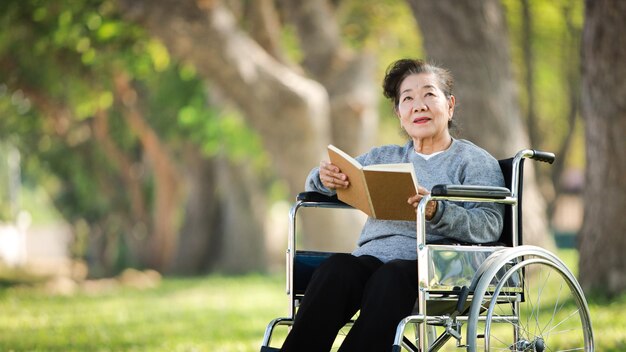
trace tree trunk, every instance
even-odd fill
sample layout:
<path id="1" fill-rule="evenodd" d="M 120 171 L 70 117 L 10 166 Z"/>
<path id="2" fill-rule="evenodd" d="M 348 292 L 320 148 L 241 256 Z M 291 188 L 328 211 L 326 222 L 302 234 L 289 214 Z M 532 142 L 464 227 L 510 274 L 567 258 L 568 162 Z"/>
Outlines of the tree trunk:
<path id="1" fill-rule="evenodd" d="M 304 2 L 293 0 L 282 0 L 286 18 L 290 20 L 296 28 L 304 56 L 303 67 L 307 73 L 322 84 L 328 92 L 330 106 L 331 142 L 350 154 L 359 155 L 372 147 L 378 126 L 377 103 L 379 93 L 375 87 L 379 87 L 373 80 L 375 70 L 373 57 L 363 54 L 357 55 L 342 44 L 340 30 L 331 5 L 327 0 L 312 0 Z M 362 214 L 355 212 L 314 210 L 302 212 L 303 235 L 304 245 L 308 248 L 332 251 L 351 251 L 355 245 L 363 220 Z M 327 159 L 325 151 L 326 145 L 321 145 L 324 159 Z M 317 165 L 308 165 L 309 169 Z"/>
<path id="2" fill-rule="evenodd" d="M 332 141 L 339 147 L 350 154 L 357 155 L 371 148 L 378 127 L 377 100 L 380 95 L 379 84 L 373 81 L 375 73 L 375 60 L 370 55 L 361 53 L 357 54 L 345 47 L 342 43 L 340 28 L 328 0 L 311 0 L 304 2 L 296 0 L 281 0 L 287 12 L 285 17 L 289 19 L 296 28 L 304 56 L 303 67 L 310 75 L 324 86 L 328 93 L 330 101 L 330 117 Z"/>
<path id="3" fill-rule="evenodd" d="M 201 76 L 216 83 L 229 99 L 235 102 L 251 126 L 261 135 L 264 146 L 271 156 L 278 176 L 286 181 L 292 196 L 303 190 L 304 181 L 310 169 L 326 158 L 326 145 L 332 141 L 348 151 L 357 154 L 370 145 L 377 127 L 377 107 L 374 86 L 370 81 L 374 75 L 373 60 L 352 55 L 339 46 L 338 31 L 326 31 L 337 25 L 325 1 L 312 1 L 294 7 L 295 2 L 285 1 L 295 15 L 295 25 L 308 30 L 299 30 L 304 50 L 323 47 L 330 42 L 337 44 L 320 53 L 333 65 L 318 68 L 305 59 L 305 68 L 317 81 L 306 76 L 292 65 L 282 63 L 277 54 L 267 52 L 235 23 L 233 16 L 219 1 L 206 2 L 162 0 L 153 1 L 139 0 L 118 0 L 128 18 L 141 23 L 154 35 L 162 40 L 175 58 L 195 64 Z M 354 216 L 332 216 L 321 219 L 314 215 L 305 218 L 305 242 L 313 246 L 336 247 L 354 246 L 355 238 L 337 234 L 349 232 L 360 224 Z M 265 47 L 273 47 L 269 40 L 262 40 Z"/>
<path id="4" fill-rule="evenodd" d="M 127 76 L 123 73 L 118 73 L 115 78 L 116 95 L 125 108 L 126 118 L 129 127 L 137 137 L 153 170 L 154 195 L 151 226 L 150 225 L 149 241 L 144 248 L 143 262 L 153 268 L 162 271 L 167 270 L 174 258 L 177 248 L 179 226 L 175 221 L 179 216 L 178 210 L 182 201 L 181 196 L 181 186 L 178 181 L 180 177 L 174 159 L 170 157 L 170 152 L 153 129 L 145 120 L 137 105 L 138 94 L 131 85 Z"/>
<path id="5" fill-rule="evenodd" d="M 535 76 L 534 53 L 532 45 L 533 33 L 533 18 L 531 14 L 531 10 L 529 0 L 522 0 L 522 47 L 524 67 L 524 87 L 527 101 L 526 122 L 530 144 L 534 146 L 538 145 L 542 139 L 539 133 L 540 131 L 538 127 L 537 118 L 535 92 Z"/>
<path id="6" fill-rule="evenodd" d="M 467 1 L 443 0 L 408 0 L 423 36 L 425 50 L 429 59 L 450 69 L 456 80 L 456 89 L 457 107 L 454 117 L 461 127 L 461 136 L 470 140 L 489 151 L 497 158 L 504 158 L 512 156 L 519 150 L 529 147 L 528 135 L 522 121 L 515 83 L 512 72 L 507 28 L 501 3 L 497 0 Z M 545 202 L 538 191 L 531 161 L 526 166 L 524 190 L 524 243 L 539 245 L 551 249 L 555 246 L 553 239 L 549 237 L 545 208 Z"/>
<path id="7" fill-rule="evenodd" d="M 626 249 L 626 217 L 624 213 L 626 206 L 626 106 L 623 101 L 626 96 L 626 47 L 622 44 L 622 35 L 626 30 L 626 1 L 595 1 L 587 0 L 586 5 L 586 16 L 583 35 L 582 56 L 583 63 L 582 96 L 582 112 L 585 120 L 586 156 L 586 181 L 583 194 L 585 206 L 583 224 L 580 234 L 580 282 L 587 291 L 602 291 L 608 295 L 616 295 L 626 290 L 626 257 L 623 253 Z"/>
<path id="8" fill-rule="evenodd" d="M 162 40 L 174 57 L 194 64 L 200 75 L 218 84 L 221 90 L 243 111 L 252 127 L 261 135 L 264 146 L 269 151 L 278 174 L 285 179 L 291 190 L 301 188 L 307 172 L 306 167 L 317 164 L 320 158 L 320 144 L 328 143 L 319 136 L 328 136 L 328 103 L 326 91 L 319 84 L 296 73 L 272 57 L 238 27 L 231 13 L 218 2 L 207 2 L 161 0 L 157 1 L 119 1 L 127 16 L 140 22 L 154 35 Z M 251 254 L 250 249 L 254 242 L 243 240 L 250 233 L 254 233 L 262 244 L 264 233 L 259 222 L 248 217 L 251 205 L 244 206 L 238 217 L 234 212 L 242 202 L 242 191 L 253 189 L 246 184 L 230 184 L 233 198 L 224 199 L 227 203 L 221 206 L 220 238 L 229 243 L 220 242 L 219 253 L 213 260 L 215 267 L 224 270 L 242 271 L 245 261 L 236 261 Z M 220 170 L 227 171 L 229 176 L 241 176 L 224 165 Z M 265 204 L 254 204 L 254 211 L 262 211 L 267 208 Z M 250 178 L 240 178 L 240 182 L 248 182 Z M 225 253 L 231 254 L 232 258 L 225 257 Z M 222 179 L 224 185 L 230 180 Z M 249 218 L 244 223 L 240 218 Z M 240 245 L 239 253 L 235 248 Z"/>
<path id="9" fill-rule="evenodd" d="M 217 159 L 217 193 L 220 199 L 220 217 L 223 225 L 221 233 L 216 235 L 220 236 L 220 249 L 213 260 L 209 269 L 214 271 L 238 274 L 253 271 L 265 271 L 264 225 L 267 214 L 265 192 L 258 177 L 255 173 L 252 166 L 248 164 L 238 165 L 223 157 Z"/>
<path id="10" fill-rule="evenodd" d="M 285 178 L 291 190 L 301 189 L 305 177 L 311 165 L 317 165 L 321 156 L 321 146 L 329 142 L 329 106 L 327 92 L 320 84 L 297 73 L 273 58 L 237 26 L 231 13 L 218 1 L 205 2 L 164 0 L 150 1 L 145 0 L 135 1 L 120 0 L 120 3 L 129 17 L 145 25 L 151 33 L 162 40 L 174 57 L 194 64 L 201 76 L 218 84 L 220 88 L 244 113 L 249 123 L 262 137 L 264 145 L 272 157 L 278 173 Z"/>
<path id="11" fill-rule="evenodd" d="M 185 200 L 185 216 L 179 234 L 179 241 L 176 255 L 169 271 L 176 274 L 192 274 L 205 272 L 210 268 L 218 254 L 221 242 L 221 230 L 223 223 L 220 218 L 221 208 L 221 203 L 216 191 L 217 187 L 218 169 L 214 158 L 209 159 L 202 155 L 196 146 L 188 145 L 183 148 L 182 154 L 183 168 L 183 184 L 187 185 L 184 196 Z"/>

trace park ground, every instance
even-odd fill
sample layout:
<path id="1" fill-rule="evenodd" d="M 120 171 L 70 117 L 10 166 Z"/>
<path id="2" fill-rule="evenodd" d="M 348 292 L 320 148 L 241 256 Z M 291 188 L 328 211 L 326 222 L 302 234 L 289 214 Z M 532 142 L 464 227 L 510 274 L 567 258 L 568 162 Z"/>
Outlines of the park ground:
<path id="1" fill-rule="evenodd" d="M 69 289 L 35 283 L 17 283 L 5 278 L 0 283 L 0 350 L 5 351 L 226 351 L 258 351 L 266 324 L 273 318 L 287 315 L 288 303 L 284 290 L 284 274 L 252 274 L 240 276 L 211 275 L 193 278 L 164 278 L 148 273 L 130 271 L 113 280 L 95 282 Z M 626 351 L 626 314 L 626 294 L 614 299 L 588 297 L 596 339 L 596 351 Z M 564 250 L 558 254 L 572 266 L 576 261 L 576 253 L 572 250 Z"/>

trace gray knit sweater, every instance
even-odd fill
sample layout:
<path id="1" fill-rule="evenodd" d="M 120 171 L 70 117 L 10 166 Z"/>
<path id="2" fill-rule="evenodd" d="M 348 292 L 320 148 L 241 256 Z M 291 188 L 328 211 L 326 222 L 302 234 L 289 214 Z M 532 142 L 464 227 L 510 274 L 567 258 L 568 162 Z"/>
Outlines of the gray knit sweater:
<path id="1" fill-rule="evenodd" d="M 427 160 L 414 152 L 412 140 L 403 146 L 389 145 L 374 148 L 368 152 L 356 158 L 362 165 L 389 163 L 410 163 L 414 165 L 417 178 L 421 186 L 429 190 L 437 184 L 454 184 L 504 186 L 504 179 L 497 161 L 487 152 L 468 141 L 454 139 L 450 147 L 445 151 L 432 157 Z M 484 243 L 497 241 L 503 227 L 504 206 L 492 203 L 464 203 L 440 201 L 436 214 L 426 225 L 427 242 L 449 239 L 473 243 Z M 368 218 L 362 230 L 354 255 L 372 255 L 385 262 L 394 259 L 416 259 L 416 223 L 412 221 L 393 221 Z M 336 193 L 322 185 L 319 176 L 319 168 L 314 168 L 307 178 L 305 189 L 331 195 Z"/>

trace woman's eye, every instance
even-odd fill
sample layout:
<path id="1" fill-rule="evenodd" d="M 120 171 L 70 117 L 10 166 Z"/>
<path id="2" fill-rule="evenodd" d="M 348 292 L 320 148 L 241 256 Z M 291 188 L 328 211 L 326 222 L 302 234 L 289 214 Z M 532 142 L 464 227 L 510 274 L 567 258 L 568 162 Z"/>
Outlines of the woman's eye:
<path id="1" fill-rule="evenodd" d="M 406 96 L 401 100 L 404 101 L 410 100 L 413 99 L 409 96 Z"/>
<path id="2" fill-rule="evenodd" d="M 435 96 L 435 94 L 431 92 L 428 92 L 424 95 L 427 96 Z"/>

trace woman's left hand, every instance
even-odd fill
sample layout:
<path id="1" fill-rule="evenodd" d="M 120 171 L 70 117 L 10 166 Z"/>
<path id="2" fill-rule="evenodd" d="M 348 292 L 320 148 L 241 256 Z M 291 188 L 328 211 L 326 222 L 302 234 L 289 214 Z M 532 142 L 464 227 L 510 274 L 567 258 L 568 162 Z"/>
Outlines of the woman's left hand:
<path id="1" fill-rule="evenodd" d="M 418 193 L 408 199 L 408 203 L 417 209 L 417 207 L 422 198 L 431 193 L 423 187 L 418 186 Z M 437 201 L 431 200 L 426 206 L 425 214 L 426 220 L 431 220 L 434 216 L 437 210 L 437 205 L 438 205 Z"/>

